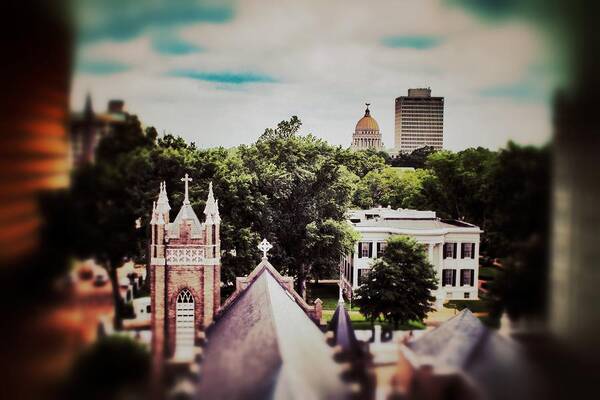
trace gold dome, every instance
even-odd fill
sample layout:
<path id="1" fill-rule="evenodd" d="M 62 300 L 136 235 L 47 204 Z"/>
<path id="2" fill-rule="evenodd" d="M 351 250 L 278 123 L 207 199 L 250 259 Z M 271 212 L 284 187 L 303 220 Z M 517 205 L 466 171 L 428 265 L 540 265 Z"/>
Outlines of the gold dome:
<path id="1" fill-rule="evenodd" d="M 365 114 L 358 122 L 356 126 L 355 131 L 379 131 L 379 127 L 377 121 L 370 115 L 370 111 L 367 104 L 367 109 L 365 110 Z"/>

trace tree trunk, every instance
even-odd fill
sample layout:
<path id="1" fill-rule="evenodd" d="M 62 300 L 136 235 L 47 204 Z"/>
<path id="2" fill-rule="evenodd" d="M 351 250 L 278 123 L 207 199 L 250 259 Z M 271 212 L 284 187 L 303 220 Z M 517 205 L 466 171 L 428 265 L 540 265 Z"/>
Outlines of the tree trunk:
<path id="1" fill-rule="evenodd" d="M 112 265 L 106 265 L 105 267 L 108 273 L 111 282 L 113 298 L 114 306 L 115 310 L 114 323 L 114 327 L 116 331 L 122 329 L 122 319 L 123 301 L 120 295 L 119 289 L 119 285 L 117 272 L 117 268 Z"/>

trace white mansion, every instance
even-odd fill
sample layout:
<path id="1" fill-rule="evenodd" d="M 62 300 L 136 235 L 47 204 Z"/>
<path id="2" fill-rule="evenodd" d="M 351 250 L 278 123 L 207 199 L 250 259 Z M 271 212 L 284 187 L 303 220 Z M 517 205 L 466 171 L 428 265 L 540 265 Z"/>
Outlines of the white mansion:
<path id="1" fill-rule="evenodd" d="M 360 240 L 355 246 L 353 253 L 343 258 L 340 265 L 346 292 L 349 294 L 359 286 L 371 267 L 374 260 L 381 256 L 385 248 L 388 237 L 392 235 L 406 235 L 427 246 L 428 258 L 437 273 L 439 287 L 433 294 L 436 298 L 436 306 L 441 306 L 446 299 L 478 299 L 478 266 L 480 235 L 483 231 L 477 226 L 461 221 L 439 219 L 434 211 L 424 211 L 384 208 L 379 207 L 367 210 L 353 210 L 348 213 L 348 220 L 360 234 Z"/>

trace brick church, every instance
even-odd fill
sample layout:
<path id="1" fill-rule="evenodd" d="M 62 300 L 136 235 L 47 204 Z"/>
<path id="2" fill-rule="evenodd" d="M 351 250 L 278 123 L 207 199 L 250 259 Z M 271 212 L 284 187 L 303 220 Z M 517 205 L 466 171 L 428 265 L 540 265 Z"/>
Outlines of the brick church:
<path id="1" fill-rule="evenodd" d="M 201 223 L 190 204 L 188 187 L 191 180 L 187 174 L 182 180 L 185 185 L 185 194 L 182 206 L 174 220 L 170 221 L 170 207 L 165 183 L 161 183 L 158 198 L 154 203 L 151 219 L 150 262 L 151 343 L 153 379 L 153 394 L 158 398 L 190 398 L 215 399 L 219 398 L 244 399 L 347 399 L 347 389 L 341 379 L 341 369 L 336 363 L 323 335 L 322 302 L 317 298 L 313 304 L 309 304 L 293 290 L 293 278 L 283 276 L 268 262 L 267 253 L 272 246 L 265 239 L 258 247 L 263 253 L 262 260 L 249 275 L 236 278 L 236 290 L 221 306 L 220 299 L 220 224 L 219 207 L 210 184 L 204 212 L 205 220 Z"/>
<path id="2" fill-rule="evenodd" d="M 169 218 L 170 207 L 165 183 L 161 184 L 158 200 L 154 203 L 151 221 L 150 268 L 150 276 L 152 320 L 151 318 L 153 367 L 159 375 L 164 359 L 172 359 L 184 362 L 193 360 L 196 332 L 202 331 L 211 323 L 220 303 L 220 220 L 218 202 L 214 197 L 211 182 L 204 212 L 205 222 L 201 223 L 189 202 L 188 184 L 191 180 L 187 174 L 182 180 L 185 184 L 185 195 L 183 204 L 172 223 Z"/>

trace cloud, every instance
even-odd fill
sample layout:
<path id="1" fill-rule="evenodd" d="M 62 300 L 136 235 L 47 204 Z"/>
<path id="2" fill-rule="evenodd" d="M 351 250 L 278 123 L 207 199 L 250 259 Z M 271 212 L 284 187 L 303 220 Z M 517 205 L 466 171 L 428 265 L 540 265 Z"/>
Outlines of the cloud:
<path id="1" fill-rule="evenodd" d="M 81 61 L 77 64 L 76 68 L 78 72 L 86 74 L 101 75 L 111 75 L 124 72 L 129 70 L 131 66 L 118 62 L 114 61 L 100 60 L 84 60 L 86 61 Z"/>
<path id="2" fill-rule="evenodd" d="M 459 7 L 447 7 L 444 0 L 401 2 L 394 0 L 380 0 L 375 7 L 367 2 L 346 0 L 286 2 L 279 0 L 238 0 L 232 13 L 235 17 L 221 23 L 202 22 L 159 27 L 147 26 L 138 37 L 124 41 L 106 40 L 80 45 L 81 59 L 117 61 L 131 67 L 127 72 L 111 75 L 75 74 L 70 104 L 77 109 L 82 107 L 88 89 L 99 103 L 115 97 L 124 98 L 130 111 L 138 114 L 144 123 L 177 134 L 202 146 L 232 146 L 253 141 L 267 128 L 292 115 L 301 117 L 306 132 L 311 132 L 333 144 L 349 145 L 355 124 L 364 114 L 364 102 L 372 102 L 371 111 L 379 123 L 386 146 L 394 146 L 394 99 L 413 87 L 432 87 L 433 95 L 445 97 L 444 141 L 447 148 L 455 150 L 480 145 L 493 148 L 504 145 L 511 138 L 528 143 L 540 143 L 550 135 L 547 102 L 509 97 L 510 90 L 498 88 L 521 82 L 532 64 L 539 62 L 545 50 L 535 30 L 520 21 L 490 24 Z M 158 34 L 169 48 L 171 41 L 183 41 L 202 50 L 183 54 L 156 50 Z M 414 50 L 416 38 L 432 38 L 441 41 L 426 50 Z M 383 45 L 382 38 L 403 38 L 408 51 Z M 526 124 L 514 116 L 527 118 Z"/>
<path id="3" fill-rule="evenodd" d="M 168 73 L 169 76 L 178 77 L 182 77 L 191 79 L 217 83 L 232 84 L 237 85 L 251 83 L 272 83 L 277 81 L 275 79 L 265 74 L 249 72 L 210 72 L 191 70 L 175 70 Z"/>
<path id="4" fill-rule="evenodd" d="M 439 46 L 442 41 L 440 37 L 436 36 L 418 35 L 403 35 L 399 36 L 389 36 L 385 37 L 380 41 L 384 46 L 392 48 L 408 48 L 420 50 L 430 49 Z"/>
<path id="5" fill-rule="evenodd" d="M 201 47 L 183 39 L 175 35 L 167 33 L 164 33 L 155 35 L 152 41 L 152 48 L 158 53 L 166 55 L 185 55 L 199 52 L 205 50 Z"/>
<path id="6" fill-rule="evenodd" d="M 84 0 L 75 2 L 76 13 L 78 21 L 78 39 L 83 43 L 88 43 L 106 39 L 122 41 L 135 38 L 149 29 L 168 28 L 180 25 L 202 22 L 215 23 L 222 23 L 233 19 L 233 8 L 229 1 L 213 0 L 178 0 L 174 2 L 170 0 L 156 0 L 151 2 L 135 0 Z"/>

